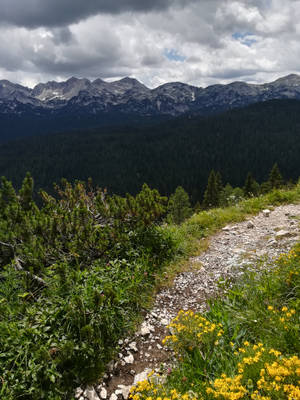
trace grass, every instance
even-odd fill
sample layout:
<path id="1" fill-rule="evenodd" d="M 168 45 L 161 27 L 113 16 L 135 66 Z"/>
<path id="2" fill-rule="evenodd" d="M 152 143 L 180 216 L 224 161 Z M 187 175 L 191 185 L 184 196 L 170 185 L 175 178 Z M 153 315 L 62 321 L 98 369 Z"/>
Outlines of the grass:
<path id="1" fill-rule="evenodd" d="M 299 337 L 300 331 L 300 243 L 287 254 L 282 254 L 274 264 L 264 264 L 255 273 L 250 268 L 240 280 L 227 290 L 227 295 L 211 301 L 210 311 L 203 315 L 189 311 L 185 312 L 181 311 L 170 325 L 171 334 L 165 338 L 164 342 L 173 352 L 176 361 L 175 368 L 167 370 L 167 378 L 162 380 L 159 376 L 151 377 L 136 386 L 131 393 L 134 400 L 177 399 L 188 400 L 199 399 L 228 399 L 295 400 L 300 399 L 299 377 L 300 373 L 300 361 L 299 357 L 300 347 Z"/>

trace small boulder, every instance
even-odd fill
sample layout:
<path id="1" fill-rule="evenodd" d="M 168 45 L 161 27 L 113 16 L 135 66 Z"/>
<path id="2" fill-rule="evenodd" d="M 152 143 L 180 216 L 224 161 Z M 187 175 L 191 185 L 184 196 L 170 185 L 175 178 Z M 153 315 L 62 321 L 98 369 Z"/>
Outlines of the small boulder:
<path id="1" fill-rule="evenodd" d="M 129 354 L 128 356 L 124 358 L 125 363 L 128 364 L 132 364 L 134 363 L 134 359 L 133 355 L 129 353 Z"/>
<path id="2" fill-rule="evenodd" d="M 151 331 L 153 331 L 153 327 L 145 322 L 144 322 L 141 327 L 140 331 L 140 335 L 142 336 L 146 336 L 150 335 Z"/>
<path id="3" fill-rule="evenodd" d="M 160 321 L 162 325 L 167 326 L 169 323 L 168 319 L 164 318 L 162 319 L 160 320 L 162 321 Z"/>
<path id="4" fill-rule="evenodd" d="M 137 347 L 136 342 L 131 342 L 129 345 L 129 347 L 132 351 L 137 352 L 138 352 L 138 351 Z"/>
<path id="5" fill-rule="evenodd" d="M 89 400 L 100 400 L 94 388 L 94 387 L 89 385 L 84 392 L 84 396 Z"/>
<path id="6" fill-rule="evenodd" d="M 251 220 L 247 222 L 247 229 L 252 229 L 256 226 L 254 224 Z"/>
<path id="7" fill-rule="evenodd" d="M 230 226 L 225 226 L 222 230 L 222 231 L 227 232 L 229 232 L 231 230 Z"/>
<path id="8" fill-rule="evenodd" d="M 133 385 L 135 385 L 139 382 L 143 381 L 147 379 L 148 375 L 152 370 L 148 368 L 146 369 L 142 372 L 138 374 L 134 377 L 134 381 Z"/>
<path id="9" fill-rule="evenodd" d="M 281 230 L 277 232 L 275 236 L 275 237 L 277 240 L 280 239 L 291 236 L 291 232 L 285 230 Z"/>
<path id="10" fill-rule="evenodd" d="M 106 400 L 107 398 L 107 391 L 103 386 L 100 391 L 100 397 L 102 400 Z"/>
<path id="11" fill-rule="evenodd" d="M 81 396 L 83 392 L 83 389 L 80 387 L 79 387 L 75 389 L 75 391 L 74 395 L 75 399 L 79 399 Z"/>
<path id="12" fill-rule="evenodd" d="M 124 400 L 127 400 L 128 399 L 131 386 L 119 385 L 118 386 L 119 389 L 118 392 L 120 391 L 120 393 L 122 396 Z"/>
<path id="13" fill-rule="evenodd" d="M 270 216 L 270 212 L 272 212 L 268 209 L 266 209 L 262 211 L 264 216 L 265 217 L 269 217 Z"/>

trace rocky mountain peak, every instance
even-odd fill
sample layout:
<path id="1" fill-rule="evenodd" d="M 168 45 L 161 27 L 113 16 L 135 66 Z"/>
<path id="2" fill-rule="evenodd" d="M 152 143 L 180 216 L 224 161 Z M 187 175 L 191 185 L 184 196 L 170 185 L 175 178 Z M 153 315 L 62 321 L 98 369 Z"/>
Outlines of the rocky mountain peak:
<path id="1" fill-rule="evenodd" d="M 270 85 L 275 86 L 300 86 L 300 76 L 296 74 L 291 74 L 284 77 L 278 79 L 270 84 Z"/>
<path id="2" fill-rule="evenodd" d="M 90 81 L 87 79 L 80 79 L 72 77 L 66 81 L 62 82 L 51 81 L 44 84 L 39 84 L 35 86 L 32 92 L 32 96 L 39 100 L 43 102 L 47 102 L 55 100 L 69 100 L 74 97 L 79 95 L 80 91 L 88 89 L 91 85 Z"/>
<path id="3" fill-rule="evenodd" d="M 0 80 L 0 87 L 14 86 L 18 86 L 17 85 L 10 82 L 10 81 L 3 79 L 5 80 Z"/>
<path id="4" fill-rule="evenodd" d="M 15 84 L 7 80 L 0 80 L 0 101 L 6 100 L 7 101 L 18 101 L 23 102 L 26 98 L 30 96 L 30 89 L 21 85 L 17 84 Z"/>
<path id="5" fill-rule="evenodd" d="M 125 77 L 121 79 L 117 81 L 116 81 L 112 83 L 117 83 L 129 86 L 141 86 L 145 87 L 145 85 L 144 85 L 136 79 L 135 78 Z"/>
<path id="6" fill-rule="evenodd" d="M 66 83 L 74 84 L 75 83 L 79 82 L 81 79 L 73 76 L 67 80 Z"/>
<path id="7" fill-rule="evenodd" d="M 111 88 L 115 91 L 120 93 L 120 94 L 133 89 L 135 90 L 146 91 L 151 91 L 147 87 L 137 80 L 133 78 L 127 77 L 123 78 L 123 79 L 116 81 L 110 83 Z"/>
<path id="8" fill-rule="evenodd" d="M 153 90 L 163 92 L 163 91 L 168 92 L 166 91 L 182 90 L 186 90 L 191 91 L 189 90 L 199 89 L 199 88 L 180 82 L 170 82 L 160 86 Z"/>
<path id="9" fill-rule="evenodd" d="M 93 81 L 92 82 L 93 85 L 104 85 L 108 83 L 100 78 L 98 78 Z"/>
<path id="10" fill-rule="evenodd" d="M 215 112 L 236 107 L 242 107 L 252 103 L 276 99 L 300 99 L 300 75 L 290 74 L 273 82 L 261 85 L 255 84 L 249 84 L 239 81 L 224 85 L 216 84 L 203 89 L 180 82 L 172 82 L 164 84 L 154 89 L 150 89 L 136 79 L 128 77 L 112 82 L 107 82 L 101 79 L 91 81 L 87 79 L 74 77 L 62 82 L 51 81 L 46 83 L 41 83 L 30 89 L 12 83 L 6 80 L 0 81 L 0 101 L 2 105 L 8 102 L 16 102 L 16 107 L 11 107 L 12 113 L 17 109 L 19 103 L 31 105 L 30 112 L 36 107 L 58 111 L 62 108 L 68 106 L 66 112 L 72 112 L 72 106 L 76 105 L 76 113 L 81 106 L 87 113 L 110 112 L 118 111 L 127 114 L 134 114 L 142 116 L 167 115 L 175 116 L 190 112 L 197 114 L 204 114 L 208 112 Z"/>

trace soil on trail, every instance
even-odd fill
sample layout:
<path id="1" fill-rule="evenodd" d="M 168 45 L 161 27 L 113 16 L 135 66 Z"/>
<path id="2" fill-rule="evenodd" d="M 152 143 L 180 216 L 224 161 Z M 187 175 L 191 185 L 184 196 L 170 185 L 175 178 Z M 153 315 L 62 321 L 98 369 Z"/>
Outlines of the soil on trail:
<path id="1" fill-rule="evenodd" d="M 167 325 L 177 314 L 180 309 L 186 310 L 205 311 L 208 298 L 214 296 L 219 289 L 220 282 L 230 279 L 235 279 L 242 274 L 246 265 L 257 265 L 262 260 L 271 260 L 277 258 L 279 254 L 288 251 L 299 239 L 299 233 L 300 205 L 285 205 L 273 209 L 270 213 L 263 212 L 243 222 L 233 225 L 229 225 L 211 238 L 209 248 L 199 256 L 190 259 L 191 271 L 179 274 L 175 279 L 172 287 L 163 290 L 157 294 L 152 310 L 146 315 L 140 330 L 132 337 L 119 342 L 120 346 L 119 359 L 110 363 L 109 369 L 103 381 L 89 390 L 94 393 L 94 397 L 89 397 L 87 390 L 78 397 L 82 400 L 86 398 L 102 399 L 111 397 L 111 400 L 119 398 L 127 398 L 129 388 L 133 383 L 143 379 L 143 375 L 138 375 L 147 369 L 159 368 L 162 363 L 171 363 L 171 354 L 164 350 L 161 341 L 168 333 Z"/>

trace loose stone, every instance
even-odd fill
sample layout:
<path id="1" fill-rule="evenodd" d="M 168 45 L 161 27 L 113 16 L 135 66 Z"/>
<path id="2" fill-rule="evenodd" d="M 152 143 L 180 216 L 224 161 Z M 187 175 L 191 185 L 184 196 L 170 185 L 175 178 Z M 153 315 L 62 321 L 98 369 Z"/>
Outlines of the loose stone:
<path id="1" fill-rule="evenodd" d="M 275 239 L 280 239 L 282 238 L 291 236 L 291 233 L 289 231 L 283 230 L 281 230 L 277 232 L 275 236 L 277 238 Z"/>
<path id="2" fill-rule="evenodd" d="M 132 354 L 129 354 L 128 356 L 124 358 L 125 363 L 128 364 L 133 364 L 134 362 L 134 358 Z"/>
<path id="3" fill-rule="evenodd" d="M 131 386 L 119 385 L 118 385 L 120 393 L 123 397 L 124 400 L 127 400 L 128 399 Z"/>
<path id="4" fill-rule="evenodd" d="M 110 400 L 118 400 L 118 398 L 116 394 L 114 393 L 112 393 L 110 397 Z"/>
<path id="5" fill-rule="evenodd" d="M 145 336 L 150 335 L 150 334 L 153 329 L 151 326 L 146 323 L 143 323 L 141 327 L 141 328 L 140 332 L 141 336 Z"/>
<path id="6" fill-rule="evenodd" d="M 253 222 L 252 221 L 248 221 L 247 225 L 247 229 L 253 229 L 255 226 Z"/>
<path id="7" fill-rule="evenodd" d="M 102 386 L 100 393 L 100 397 L 102 400 L 106 400 L 107 398 L 107 390 L 103 387 Z"/>
<path id="8" fill-rule="evenodd" d="M 138 351 L 136 343 L 137 342 L 133 342 L 129 344 L 129 348 L 135 352 L 137 352 Z"/>
<path id="9" fill-rule="evenodd" d="M 144 371 L 138 374 L 134 377 L 134 383 L 132 384 L 136 385 L 138 382 L 143 381 L 147 379 L 148 375 L 151 371 L 152 370 L 148 368 L 147 367 Z"/>
<path id="10" fill-rule="evenodd" d="M 79 387 L 75 389 L 75 393 L 74 395 L 75 399 L 79 399 L 83 392 L 83 389 L 80 387 Z"/>
<path id="11" fill-rule="evenodd" d="M 100 400 L 94 388 L 92 387 L 94 386 L 87 386 L 87 388 L 84 392 L 84 396 L 89 400 Z"/>

